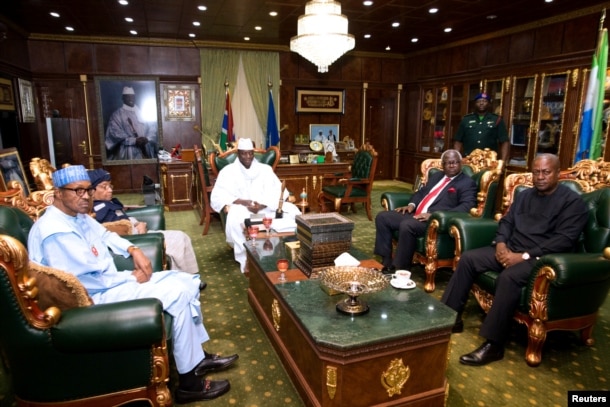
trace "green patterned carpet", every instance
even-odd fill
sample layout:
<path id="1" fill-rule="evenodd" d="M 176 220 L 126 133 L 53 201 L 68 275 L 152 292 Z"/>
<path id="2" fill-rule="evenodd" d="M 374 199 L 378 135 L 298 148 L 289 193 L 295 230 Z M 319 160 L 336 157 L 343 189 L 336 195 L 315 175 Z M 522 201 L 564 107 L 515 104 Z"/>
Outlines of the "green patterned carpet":
<path id="1" fill-rule="evenodd" d="M 539 406 L 544 407 L 567 406 L 567 390 L 608 390 L 610 373 L 610 303 L 606 301 L 594 330 L 595 346 L 587 347 L 579 344 L 577 335 L 569 332 L 550 332 L 545 345 L 542 364 L 536 368 L 528 367 L 523 359 L 526 342 L 525 328 L 515 325 L 514 334 L 507 346 L 504 360 L 482 367 L 469 367 L 458 364 L 459 356 L 475 349 L 482 342 L 477 332 L 484 315 L 473 299 L 469 302 L 465 317 L 465 331 L 452 337 L 447 377 L 450 387 L 447 406 Z M 238 353 L 241 359 L 227 371 L 215 373 L 209 377 L 230 379 L 232 388 L 227 395 L 212 401 L 192 403 L 187 406 L 292 407 L 304 405 L 286 373 L 279 359 L 251 310 L 247 300 L 248 281 L 241 273 L 226 243 L 218 219 L 213 220 L 208 235 L 203 237 L 198 214 L 193 211 L 166 212 L 167 229 L 182 229 L 191 236 L 198 257 L 202 278 L 209 283 L 201 298 L 206 326 L 212 339 L 206 346 L 207 350 L 224 354 Z M 343 213 L 355 222 L 352 245 L 372 255 L 375 232 L 374 222 L 367 220 L 364 209 L 359 209 L 357 214 Z M 389 181 L 379 181 L 375 183 L 373 203 L 375 213 L 380 212 L 379 197 L 382 191 L 404 189 L 408 184 Z M 6 406 L 13 405 L 10 393 L 10 382 L 3 370 L 0 374 L 0 405 Z M 440 271 L 436 277 L 437 289 L 432 295 L 439 298 L 450 276 L 450 271 Z M 140 195 L 125 195 L 120 197 L 124 203 L 135 204 L 142 203 Z M 420 288 L 423 282 L 423 269 L 414 266 L 413 277 Z"/>

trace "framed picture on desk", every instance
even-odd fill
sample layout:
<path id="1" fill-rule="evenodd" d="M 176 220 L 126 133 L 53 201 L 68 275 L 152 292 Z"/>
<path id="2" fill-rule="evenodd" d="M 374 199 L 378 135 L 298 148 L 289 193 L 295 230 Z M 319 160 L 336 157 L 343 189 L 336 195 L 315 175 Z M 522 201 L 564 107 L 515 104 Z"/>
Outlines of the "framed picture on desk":
<path id="1" fill-rule="evenodd" d="M 327 141 L 337 142 L 340 140 L 339 133 L 339 124 L 310 124 L 310 141 L 317 141 L 322 142 Z"/>

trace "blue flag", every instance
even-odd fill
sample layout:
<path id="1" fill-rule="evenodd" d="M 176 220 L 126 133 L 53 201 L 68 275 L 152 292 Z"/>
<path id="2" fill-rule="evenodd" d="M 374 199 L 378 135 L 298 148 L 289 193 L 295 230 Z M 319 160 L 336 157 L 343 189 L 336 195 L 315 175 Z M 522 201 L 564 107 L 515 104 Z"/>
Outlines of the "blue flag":
<path id="1" fill-rule="evenodd" d="M 266 148 L 272 146 L 276 146 L 280 142 L 279 133 L 275 112 L 272 94 L 272 90 L 270 88 L 269 93 L 269 98 L 268 117 L 267 121 L 266 144 Z"/>

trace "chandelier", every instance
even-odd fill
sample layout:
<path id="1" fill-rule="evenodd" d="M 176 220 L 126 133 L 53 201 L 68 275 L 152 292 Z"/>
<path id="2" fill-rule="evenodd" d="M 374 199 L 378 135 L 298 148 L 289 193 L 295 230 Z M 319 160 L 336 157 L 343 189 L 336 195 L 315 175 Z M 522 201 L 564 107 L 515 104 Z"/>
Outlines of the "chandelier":
<path id="1" fill-rule="evenodd" d="M 355 45 L 355 39 L 353 35 L 348 34 L 348 20 L 346 16 L 341 14 L 341 5 L 338 1 L 326 0 L 311 0 L 305 4 L 305 14 L 299 17 L 297 35 L 291 38 L 290 49 L 315 64 L 318 68 L 318 72 L 328 72 L 328 66 L 348 51 L 352 50 Z"/>

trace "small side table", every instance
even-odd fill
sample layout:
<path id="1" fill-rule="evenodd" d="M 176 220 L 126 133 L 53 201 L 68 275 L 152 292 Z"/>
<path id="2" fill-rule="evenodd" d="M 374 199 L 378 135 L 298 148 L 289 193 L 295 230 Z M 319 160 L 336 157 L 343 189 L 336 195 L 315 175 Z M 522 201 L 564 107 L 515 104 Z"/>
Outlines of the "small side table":
<path id="1" fill-rule="evenodd" d="M 193 163 L 188 161 L 176 160 L 160 162 L 161 178 L 162 186 L 163 190 L 164 204 L 167 210 L 171 211 L 186 210 L 193 210 L 193 205 L 191 197 L 192 185 L 192 169 Z"/>

